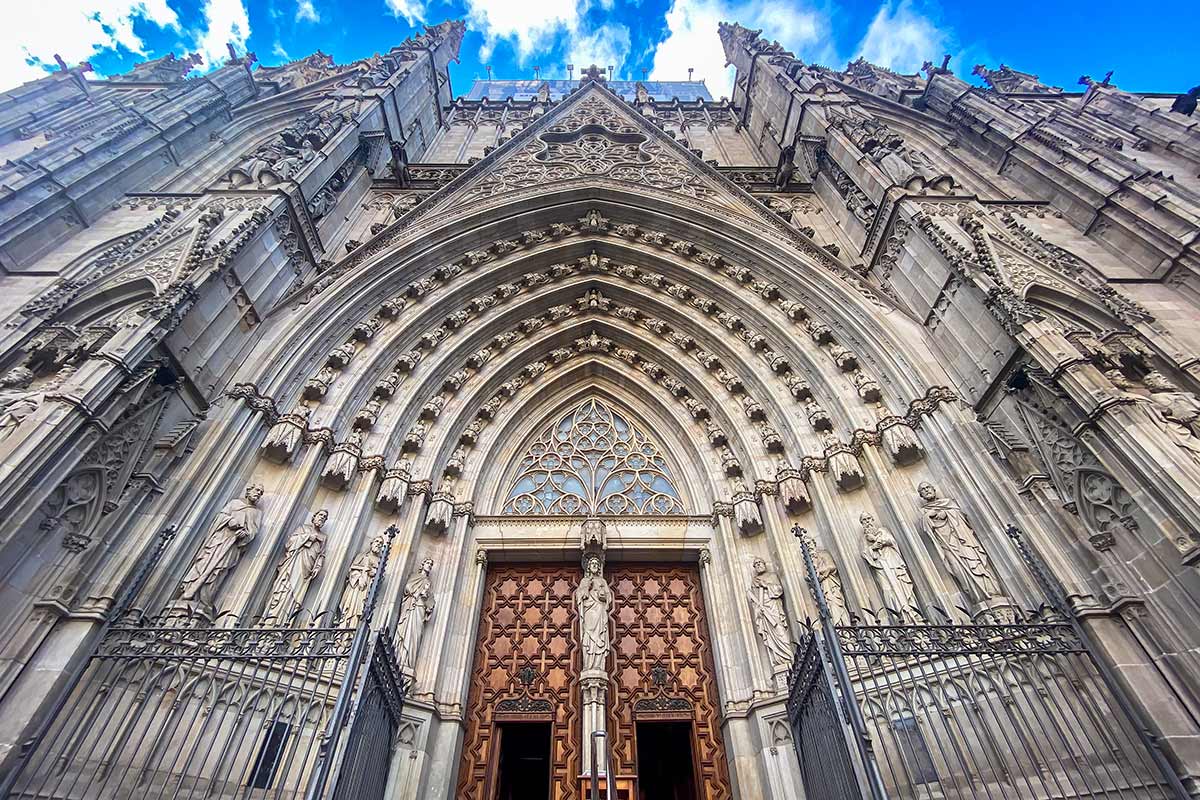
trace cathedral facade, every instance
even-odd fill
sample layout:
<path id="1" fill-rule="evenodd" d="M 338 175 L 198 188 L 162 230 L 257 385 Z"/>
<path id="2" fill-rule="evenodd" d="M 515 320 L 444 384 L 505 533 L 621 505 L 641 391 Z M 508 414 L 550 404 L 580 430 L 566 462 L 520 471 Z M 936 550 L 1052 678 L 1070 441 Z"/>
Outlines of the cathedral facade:
<path id="1" fill-rule="evenodd" d="M 381 55 L 340 66 L 323 53 L 271 68 L 239 56 L 197 78 L 192 58 L 164 57 L 102 81 L 73 66 L 0 95 L 0 463 L 0 784 L 6 797 L 353 797 L 462 800 L 1123 797 L 1200 798 L 1200 132 L 1194 95 L 1127 93 L 1106 78 L 1063 90 L 1015 69 L 976 67 L 982 87 L 935 63 L 909 76 L 856 60 L 841 72 L 803 62 L 756 31 L 723 23 L 718 41 L 737 73 L 733 98 L 714 100 L 701 82 L 619 82 L 595 66 L 566 81 L 482 81 L 456 96 L 448 78 L 465 26 L 446 21 Z"/>

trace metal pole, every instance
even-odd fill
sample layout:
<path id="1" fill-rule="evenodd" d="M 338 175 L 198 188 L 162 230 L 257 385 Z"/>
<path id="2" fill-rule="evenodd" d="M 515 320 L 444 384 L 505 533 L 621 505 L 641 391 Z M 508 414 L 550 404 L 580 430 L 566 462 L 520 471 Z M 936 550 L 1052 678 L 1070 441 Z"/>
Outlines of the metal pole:
<path id="1" fill-rule="evenodd" d="M 805 539 L 806 531 L 799 526 L 793 526 L 793 534 L 799 540 L 805 564 L 807 581 L 816 602 L 823 636 L 826 642 L 835 677 L 862 762 L 872 800 L 888 800 L 886 789 L 876 759 L 872 740 L 868 732 L 854 693 L 853 686 L 846 667 L 837 632 L 824 592 L 817 575 L 813 558 Z"/>
<path id="2" fill-rule="evenodd" d="M 382 553 L 379 566 L 368 593 L 362 617 L 352 643 L 342 684 L 330 719 L 322 735 L 312 778 L 305 796 L 307 800 L 318 800 L 322 797 L 329 775 L 337 739 L 346 719 L 354 691 L 363 650 L 366 646 L 378 594 L 383 581 L 392 543 L 398 531 L 397 525 L 390 525 L 385 532 L 389 543 Z"/>
<path id="3" fill-rule="evenodd" d="M 597 737 L 602 737 L 603 733 L 599 731 L 593 731 L 589 741 L 590 751 L 590 764 L 591 768 L 590 781 L 590 800 L 599 800 L 598 776 Z"/>
<path id="4" fill-rule="evenodd" d="M 1029 545 L 1020 529 L 1010 523 L 1006 529 L 1034 577 L 1053 605 L 1069 622 L 1086 649 L 1104 684 L 1134 728 L 1177 800 L 1187 800 L 1191 798 L 1161 747 L 1158 736 L 1152 730 L 1140 706 L 1129 699 L 1124 687 L 1106 658 L 1099 656 L 1100 650 L 1089 632 L 1080 623 L 1073 607 L 1068 600 L 1062 583 L 1052 574 L 1040 555 Z"/>
<path id="5" fill-rule="evenodd" d="M 34 754 L 81 681 L 95 651 L 94 645 L 91 654 L 77 664 L 32 737 L 22 747 L 22 755 L 4 780 L 0 784 L 0 799 L 9 796 L 27 763 L 27 759 Z M 170 542 L 176 534 L 176 525 L 170 524 L 161 530 L 148 556 L 141 561 L 140 567 L 123 590 L 96 635 L 95 642 L 102 642 L 109 629 L 126 615 Z"/>

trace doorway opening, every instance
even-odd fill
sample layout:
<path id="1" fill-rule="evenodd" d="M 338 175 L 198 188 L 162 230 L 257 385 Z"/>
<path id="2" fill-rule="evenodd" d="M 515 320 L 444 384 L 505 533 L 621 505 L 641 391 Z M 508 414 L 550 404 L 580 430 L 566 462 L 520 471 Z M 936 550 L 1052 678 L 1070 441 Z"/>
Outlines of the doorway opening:
<path id="1" fill-rule="evenodd" d="M 638 776 L 638 800 L 696 800 L 691 721 L 638 721 L 636 731 Z"/>
<path id="2" fill-rule="evenodd" d="M 550 800 L 551 752 L 551 723 L 546 722 L 501 723 L 497 729 L 499 749 L 495 800 Z"/>

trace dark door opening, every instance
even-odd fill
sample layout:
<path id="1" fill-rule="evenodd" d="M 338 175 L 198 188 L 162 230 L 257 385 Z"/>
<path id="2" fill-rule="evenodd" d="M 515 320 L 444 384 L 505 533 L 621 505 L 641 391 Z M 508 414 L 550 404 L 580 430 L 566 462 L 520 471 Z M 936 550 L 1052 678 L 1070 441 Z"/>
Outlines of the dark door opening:
<path id="1" fill-rule="evenodd" d="M 636 737 L 637 741 L 638 787 L 638 800 L 696 800 L 691 725 L 689 721 L 649 721 L 637 723 Z"/>
<path id="2" fill-rule="evenodd" d="M 497 789 L 496 800 L 550 800 L 550 786 L 551 724 L 539 722 L 503 723 L 496 729 L 499 742 Z"/>

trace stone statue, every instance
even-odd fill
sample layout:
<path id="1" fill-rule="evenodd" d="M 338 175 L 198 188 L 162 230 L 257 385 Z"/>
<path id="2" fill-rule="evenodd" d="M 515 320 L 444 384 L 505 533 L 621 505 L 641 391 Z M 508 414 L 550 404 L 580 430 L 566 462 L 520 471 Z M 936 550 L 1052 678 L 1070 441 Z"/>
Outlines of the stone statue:
<path id="1" fill-rule="evenodd" d="M 783 586 L 778 577 L 770 570 L 764 558 L 756 558 L 753 563 L 753 575 L 749 589 L 749 597 L 755 630 L 766 648 L 773 672 L 785 671 L 793 660 L 793 649 L 783 599 Z"/>
<path id="2" fill-rule="evenodd" d="M 832 555 L 828 550 L 819 548 L 815 538 L 805 532 L 805 541 L 812 556 L 817 576 L 835 624 L 849 624 L 850 616 L 844 593 L 843 583 Z"/>
<path id="3" fill-rule="evenodd" d="M 346 582 L 339 605 L 340 628 L 356 628 L 362 620 L 370 587 L 379 569 L 388 541 L 386 536 L 380 535 L 372 539 L 365 550 L 358 554 L 352 562 L 348 571 Z"/>
<path id="4" fill-rule="evenodd" d="M 1200 400 L 1195 395 L 1181 390 L 1175 386 L 1160 372 L 1153 371 L 1144 376 L 1143 383 L 1151 393 L 1149 398 L 1160 411 L 1161 417 L 1167 422 L 1180 428 L 1180 434 L 1185 432 L 1193 438 L 1200 437 Z"/>
<path id="5" fill-rule="evenodd" d="M 397 627 L 397 639 L 396 644 L 397 660 L 402 672 L 411 675 L 415 670 L 415 661 L 425 626 L 434 612 L 434 604 L 431 594 L 431 583 L 430 574 L 434 564 L 433 559 L 426 557 L 420 567 L 409 579 L 405 587 Z"/>
<path id="6" fill-rule="evenodd" d="M 21 422 L 35 412 L 39 406 L 44 395 L 42 391 L 29 389 L 35 377 L 27 367 L 17 367 L 0 377 L 0 441 L 4 440 L 14 432 Z"/>
<path id="7" fill-rule="evenodd" d="M 936 487 L 927 482 L 922 482 L 917 489 L 922 502 L 923 529 L 934 543 L 946 566 L 964 593 L 978 603 L 1005 597 L 986 552 L 958 504 L 951 499 L 939 497 Z"/>
<path id="8" fill-rule="evenodd" d="M 575 593 L 575 602 L 579 617 L 580 635 L 583 657 L 583 672 L 604 672 L 608 653 L 610 648 L 609 618 L 613 605 L 613 599 L 608 585 L 602 573 L 602 561 L 593 555 L 585 560 L 585 575 Z"/>
<path id="9" fill-rule="evenodd" d="M 1177 446 L 1186 451 L 1193 460 L 1200 462 L 1200 403 L 1194 395 L 1179 390 L 1159 372 L 1148 373 L 1142 381 L 1150 395 L 1138 394 L 1136 384 L 1117 369 L 1109 369 L 1105 374 L 1114 384 L 1121 395 L 1132 400 L 1163 428 Z"/>
<path id="10" fill-rule="evenodd" d="M 237 565 L 246 548 L 255 537 L 261 524 L 262 512 L 256 507 L 263 494 L 262 486 L 253 484 L 245 489 L 244 497 L 231 500 L 218 514 L 209 533 L 200 547 L 181 583 L 179 597 L 183 602 L 197 604 L 204 613 L 211 614 L 215 607 L 215 600 L 225 578 Z"/>
<path id="11" fill-rule="evenodd" d="M 328 518 L 328 512 L 322 509 L 314 513 L 309 523 L 301 524 L 287 539 L 282 559 L 277 570 L 263 618 L 278 623 L 287 623 L 301 607 L 301 603 L 311 581 L 324 565 L 324 553 L 327 537 L 321 530 Z"/>
<path id="12" fill-rule="evenodd" d="M 898 613 L 906 621 L 917 622 L 917 603 L 913 581 L 908 568 L 897 546 L 895 538 L 888 530 L 881 528 L 871 513 L 863 512 L 860 517 L 865 545 L 862 557 L 875 572 L 882 593 L 885 606 Z"/>

